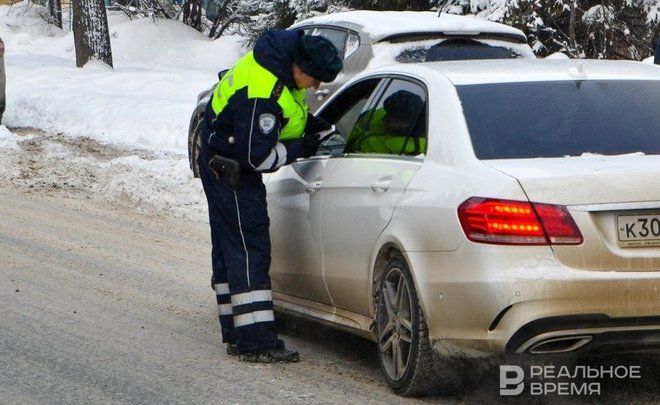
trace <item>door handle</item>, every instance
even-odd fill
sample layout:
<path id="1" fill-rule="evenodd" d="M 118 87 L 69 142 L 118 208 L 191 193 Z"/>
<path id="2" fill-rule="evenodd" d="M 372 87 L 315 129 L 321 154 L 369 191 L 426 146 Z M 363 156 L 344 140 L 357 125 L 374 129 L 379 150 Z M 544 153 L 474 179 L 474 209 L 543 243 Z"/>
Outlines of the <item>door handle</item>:
<path id="1" fill-rule="evenodd" d="M 307 183 L 305 186 L 305 191 L 308 193 L 313 193 L 319 190 L 322 182 L 319 181 L 315 182 Z"/>
<path id="2" fill-rule="evenodd" d="M 330 91 L 329 89 L 322 89 L 318 90 L 314 93 L 316 98 L 320 101 L 328 95 Z"/>
<path id="3" fill-rule="evenodd" d="M 391 180 L 382 180 L 384 181 L 380 181 L 373 183 L 370 187 L 372 191 L 377 192 L 386 192 L 389 188 L 391 184 Z"/>

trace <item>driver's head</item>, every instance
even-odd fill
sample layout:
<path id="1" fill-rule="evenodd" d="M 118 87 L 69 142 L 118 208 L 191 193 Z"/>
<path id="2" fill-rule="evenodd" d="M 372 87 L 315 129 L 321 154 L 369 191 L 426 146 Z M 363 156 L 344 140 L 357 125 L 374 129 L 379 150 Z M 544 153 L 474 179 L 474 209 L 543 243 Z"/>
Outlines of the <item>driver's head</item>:
<path id="1" fill-rule="evenodd" d="M 385 99 L 383 106 L 386 113 L 386 124 L 390 130 L 397 131 L 405 131 L 415 122 L 424 105 L 422 98 L 418 95 L 406 90 L 400 90 L 393 93 Z"/>

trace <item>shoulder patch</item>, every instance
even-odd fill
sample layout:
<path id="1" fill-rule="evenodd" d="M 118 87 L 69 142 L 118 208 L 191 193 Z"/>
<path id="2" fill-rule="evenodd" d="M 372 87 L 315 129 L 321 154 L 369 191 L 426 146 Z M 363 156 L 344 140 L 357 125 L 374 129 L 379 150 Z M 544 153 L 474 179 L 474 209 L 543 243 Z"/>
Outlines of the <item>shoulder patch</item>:
<path id="1" fill-rule="evenodd" d="M 267 134 L 268 134 L 272 131 L 275 126 L 276 121 L 276 117 L 272 114 L 268 113 L 265 113 L 260 115 L 259 120 L 259 127 L 262 133 Z"/>

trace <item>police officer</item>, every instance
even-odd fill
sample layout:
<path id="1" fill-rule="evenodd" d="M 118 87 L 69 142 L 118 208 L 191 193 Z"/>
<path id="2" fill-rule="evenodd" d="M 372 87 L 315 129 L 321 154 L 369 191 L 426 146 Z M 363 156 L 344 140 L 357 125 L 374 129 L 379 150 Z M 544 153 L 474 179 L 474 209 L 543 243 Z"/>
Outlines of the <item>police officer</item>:
<path id="1" fill-rule="evenodd" d="M 239 360 L 253 362 L 297 362 L 299 357 L 296 351 L 286 349 L 277 334 L 274 318 L 269 270 L 271 249 L 265 187 L 262 180 L 262 173 L 274 171 L 300 157 L 309 157 L 315 153 L 319 145 L 319 136 L 314 134 L 330 126 L 309 114 L 305 99 L 305 88 L 319 88 L 320 83 L 333 81 L 343 66 L 337 50 L 331 42 L 323 37 L 306 35 L 298 31 L 273 30 L 265 33 L 257 40 L 253 51 L 240 58 L 218 83 L 207 106 L 200 134 L 201 144 L 199 158 L 200 175 L 208 203 L 212 245 L 212 283 L 216 293 L 223 342 L 227 344 L 227 354 L 239 354 Z"/>

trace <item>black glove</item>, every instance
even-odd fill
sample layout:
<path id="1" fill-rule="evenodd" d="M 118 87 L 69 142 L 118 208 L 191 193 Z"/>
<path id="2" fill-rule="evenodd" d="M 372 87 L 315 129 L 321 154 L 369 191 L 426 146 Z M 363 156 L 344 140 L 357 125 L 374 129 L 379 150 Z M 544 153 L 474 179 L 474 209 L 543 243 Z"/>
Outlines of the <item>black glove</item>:
<path id="1" fill-rule="evenodd" d="M 302 148 L 302 152 L 301 157 L 308 158 L 316 154 L 318 148 L 321 143 L 318 134 L 307 134 L 302 137 L 301 141 Z"/>
<path id="2" fill-rule="evenodd" d="M 324 120 L 309 113 L 308 114 L 305 129 L 305 133 L 310 134 L 315 134 L 319 132 L 327 130 L 331 128 L 331 124 Z"/>

